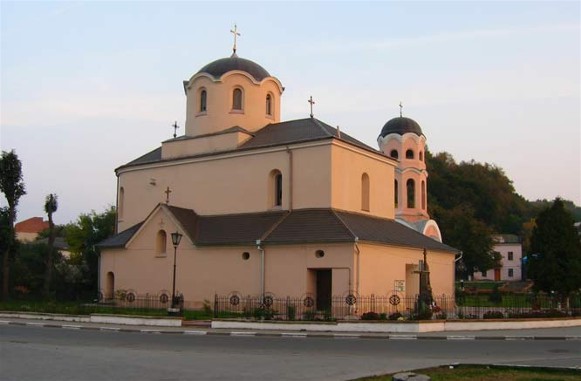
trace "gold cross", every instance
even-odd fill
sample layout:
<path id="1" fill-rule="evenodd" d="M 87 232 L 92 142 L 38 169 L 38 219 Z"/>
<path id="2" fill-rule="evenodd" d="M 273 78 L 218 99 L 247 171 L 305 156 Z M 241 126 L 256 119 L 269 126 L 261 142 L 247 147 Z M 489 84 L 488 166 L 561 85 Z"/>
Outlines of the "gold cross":
<path id="1" fill-rule="evenodd" d="M 237 31 L 237 26 L 235 23 L 234 29 L 229 31 L 233 34 L 234 38 L 233 52 L 235 55 L 237 48 L 237 36 L 238 36 L 242 35 Z"/>
<path id="2" fill-rule="evenodd" d="M 177 124 L 177 120 L 176 122 L 175 120 L 174 125 L 171 126 L 174 128 L 174 132 L 173 137 L 176 138 L 177 136 L 177 129 L 180 128 Z"/>
<path id="3" fill-rule="evenodd" d="M 402 115 L 403 105 L 401 101 L 400 101 L 399 105 L 400 111 L 400 117 L 402 117 Z"/>
<path id="4" fill-rule="evenodd" d="M 169 187 L 169 185 L 164 193 L 166 193 L 166 204 L 170 204 L 169 203 L 170 192 L 171 194 L 172 192 Z"/>
<path id="5" fill-rule="evenodd" d="M 313 114 L 313 105 L 315 104 L 315 100 L 314 102 L 311 95 L 308 101 L 309 104 L 310 102 L 310 116 L 312 119 L 314 115 Z"/>

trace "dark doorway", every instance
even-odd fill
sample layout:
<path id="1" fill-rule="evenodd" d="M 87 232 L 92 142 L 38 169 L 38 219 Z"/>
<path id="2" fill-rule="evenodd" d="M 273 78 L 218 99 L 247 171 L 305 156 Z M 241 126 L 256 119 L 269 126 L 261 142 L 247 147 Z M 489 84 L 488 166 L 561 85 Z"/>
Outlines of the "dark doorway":
<path id="1" fill-rule="evenodd" d="M 316 270 L 316 306 L 317 310 L 324 311 L 331 311 L 332 281 L 332 270 L 328 269 L 329 270 Z"/>

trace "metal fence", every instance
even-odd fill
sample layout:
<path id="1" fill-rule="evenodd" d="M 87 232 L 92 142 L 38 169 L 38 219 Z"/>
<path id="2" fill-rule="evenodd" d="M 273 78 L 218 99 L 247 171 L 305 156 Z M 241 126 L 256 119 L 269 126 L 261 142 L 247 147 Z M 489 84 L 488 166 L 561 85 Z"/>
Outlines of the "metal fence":
<path id="1" fill-rule="evenodd" d="M 234 294 L 223 296 L 216 295 L 214 301 L 214 317 L 237 317 L 264 320 L 320 320 L 355 319 L 382 320 L 470 319 L 546 317 L 581 316 L 581 300 L 575 298 L 567 307 L 551 296 L 533 296 L 529 295 L 503 296 L 491 300 L 490 296 L 474 296 L 458 298 L 444 295 L 434 296 L 429 303 L 423 302 L 418 296 L 412 297 L 401 296 L 396 294 L 380 296 L 360 296 L 349 293 L 342 296 L 334 296 L 323 305 L 318 306 L 315 298 L 309 294 L 302 297 L 286 297 L 280 298 L 273 295 L 257 296 Z"/>
<path id="2" fill-rule="evenodd" d="M 105 308 L 118 309 L 141 310 L 165 310 L 171 306 L 171 297 L 168 293 L 152 294 L 137 294 L 131 291 L 119 291 L 107 298 L 102 295 L 104 294 L 99 294 L 99 304 L 92 305 L 101 309 Z"/>

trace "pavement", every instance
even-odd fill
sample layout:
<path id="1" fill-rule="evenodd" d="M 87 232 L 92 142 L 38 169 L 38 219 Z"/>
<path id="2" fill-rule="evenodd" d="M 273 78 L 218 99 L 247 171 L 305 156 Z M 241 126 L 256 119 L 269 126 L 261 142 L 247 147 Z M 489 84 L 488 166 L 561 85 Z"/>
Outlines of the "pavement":
<path id="1" fill-rule="evenodd" d="M 448 341 L 473 340 L 503 340 L 507 341 L 522 340 L 550 340 L 581 341 L 581 327 L 542 328 L 534 329 L 465 331 L 443 332 L 433 332 L 413 334 L 395 333 L 313 332 L 282 331 L 231 329 L 221 329 L 211 328 L 209 321 L 189 322 L 187 326 L 177 327 L 160 327 L 82 322 L 75 322 L 52 320 L 26 319 L 5 316 L 0 319 L 0 325 L 30 326 L 72 330 L 115 331 L 122 332 L 156 334 L 233 336 L 258 337 L 318 338 L 345 339 L 419 340 L 444 340 Z"/>

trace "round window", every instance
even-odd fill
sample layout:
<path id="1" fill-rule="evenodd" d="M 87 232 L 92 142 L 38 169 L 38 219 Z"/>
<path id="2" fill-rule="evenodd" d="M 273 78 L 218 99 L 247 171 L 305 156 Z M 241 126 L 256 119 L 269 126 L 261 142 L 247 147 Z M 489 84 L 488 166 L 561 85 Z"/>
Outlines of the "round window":
<path id="1" fill-rule="evenodd" d="M 325 256 L 325 252 L 322 250 L 318 250 L 315 252 L 315 256 L 318 258 L 321 258 Z"/>
<path id="2" fill-rule="evenodd" d="M 242 258 L 243 260 L 247 260 L 251 257 L 250 256 L 249 252 L 243 252 L 242 254 Z"/>

